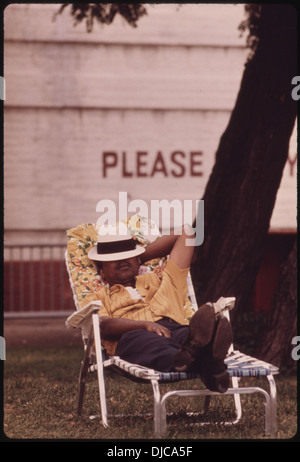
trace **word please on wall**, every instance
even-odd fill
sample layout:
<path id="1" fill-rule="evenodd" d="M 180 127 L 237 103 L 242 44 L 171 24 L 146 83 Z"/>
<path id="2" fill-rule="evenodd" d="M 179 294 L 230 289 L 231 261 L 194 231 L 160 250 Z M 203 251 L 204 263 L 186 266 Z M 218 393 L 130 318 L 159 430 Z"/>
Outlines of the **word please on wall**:
<path id="1" fill-rule="evenodd" d="M 203 175 L 202 162 L 203 151 L 192 151 L 187 153 L 180 150 L 176 150 L 167 155 L 160 151 L 152 155 L 145 151 L 137 151 L 132 154 L 125 151 L 120 152 L 112 151 L 106 151 L 102 153 L 102 177 L 106 178 L 117 172 L 123 177 L 153 177 L 157 175 L 165 177 L 182 177 L 186 176 L 195 177 L 200 177 Z"/>

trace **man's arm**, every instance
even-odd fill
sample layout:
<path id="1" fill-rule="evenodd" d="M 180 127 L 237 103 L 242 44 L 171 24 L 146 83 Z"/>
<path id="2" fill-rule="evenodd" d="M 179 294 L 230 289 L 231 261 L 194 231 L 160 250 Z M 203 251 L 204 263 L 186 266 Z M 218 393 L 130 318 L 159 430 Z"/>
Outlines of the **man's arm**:
<path id="1" fill-rule="evenodd" d="M 147 330 L 145 331 L 153 332 L 161 336 L 170 337 L 171 334 L 169 330 L 163 326 L 157 323 L 149 321 L 137 321 L 121 318 L 111 318 L 104 316 L 106 317 L 101 317 L 100 326 L 101 331 L 101 335 L 104 340 L 118 340 L 122 334 L 131 330 L 142 329 Z"/>
<path id="2" fill-rule="evenodd" d="M 187 240 L 190 240 L 195 237 L 190 226 L 185 225 L 180 228 L 176 229 L 176 235 L 174 230 L 169 234 L 160 237 L 152 243 L 147 246 L 145 252 L 139 257 L 142 263 L 152 259 L 169 255 L 172 260 L 182 269 L 187 268 L 190 266 L 192 259 L 194 250 L 194 246 L 187 245 Z"/>

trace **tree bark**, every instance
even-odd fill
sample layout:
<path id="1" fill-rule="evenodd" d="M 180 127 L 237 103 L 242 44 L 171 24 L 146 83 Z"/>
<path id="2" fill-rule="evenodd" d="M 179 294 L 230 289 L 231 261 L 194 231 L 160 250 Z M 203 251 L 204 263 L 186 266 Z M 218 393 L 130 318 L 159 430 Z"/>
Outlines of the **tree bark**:
<path id="1" fill-rule="evenodd" d="M 296 336 L 297 322 L 297 242 L 296 240 L 294 246 L 285 265 L 282 268 L 281 276 L 268 319 L 265 330 L 262 336 L 260 344 L 258 348 L 257 356 L 262 359 L 275 365 L 289 368 L 296 365 L 292 355 L 292 350 L 294 347 L 291 340 Z"/>
<path id="2" fill-rule="evenodd" d="M 275 200 L 288 154 L 289 141 L 295 122 L 297 105 L 291 96 L 292 87 L 290 82 L 297 72 L 297 12 L 291 5 L 270 4 L 261 6 L 259 43 L 253 57 L 247 62 L 236 103 L 227 128 L 222 136 L 216 155 L 216 161 L 204 194 L 204 243 L 197 248 L 196 258 L 191 270 L 199 304 L 216 300 L 221 296 L 236 296 L 236 309 L 233 316 L 247 305 L 260 264 Z"/>

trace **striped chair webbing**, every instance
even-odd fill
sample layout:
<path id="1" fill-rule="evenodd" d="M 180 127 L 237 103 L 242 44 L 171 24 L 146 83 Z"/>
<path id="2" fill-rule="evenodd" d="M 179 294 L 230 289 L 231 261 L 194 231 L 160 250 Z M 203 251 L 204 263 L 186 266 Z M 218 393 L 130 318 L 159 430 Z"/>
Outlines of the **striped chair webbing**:
<path id="1" fill-rule="evenodd" d="M 201 379 L 201 375 L 196 373 L 182 372 L 159 372 L 159 381 L 163 383 L 163 382 L 167 383 L 176 382 L 184 380 L 192 380 L 197 378 Z"/>
<path id="2" fill-rule="evenodd" d="M 118 367 L 129 374 L 137 378 L 145 380 L 158 379 L 159 379 L 159 373 L 153 370 L 136 364 L 133 364 L 121 359 L 117 356 L 113 356 L 111 359 L 113 365 Z"/>
<path id="3" fill-rule="evenodd" d="M 229 354 L 225 360 L 228 370 L 230 377 L 244 377 L 265 376 L 278 373 L 278 368 L 270 364 L 258 359 L 242 353 L 238 351 L 234 351 L 230 354 Z"/>
<path id="4" fill-rule="evenodd" d="M 200 375 L 195 373 L 175 372 L 159 372 L 152 369 L 149 369 L 139 365 L 132 364 L 115 356 L 111 358 L 113 365 L 118 367 L 129 374 L 139 379 L 146 380 L 151 380 L 153 379 L 168 383 L 171 382 L 176 382 L 182 380 L 200 378 Z"/>
<path id="5" fill-rule="evenodd" d="M 272 374 L 278 373 L 278 368 L 275 367 L 265 362 L 252 357 L 241 353 L 239 351 L 235 351 L 226 357 L 225 362 L 230 377 L 251 377 L 266 376 Z M 159 372 L 159 380 L 162 382 L 174 382 L 182 380 L 188 380 L 192 379 L 201 378 L 201 374 L 194 373 L 176 372 L 163 373 Z"/>
<path id="6" fill-rule="evenodd" d="M 236 351 L 229 354 L 225 360 L 230 377 L 252 377 L 265 376 L 278 373 L 278 368 L 263 361 Z M 130 363 L 117 357 L 113 357 L 112 362 L 113 364 L 134 377 L 144 380 L 150 380 L 155 379 L 167 383 L 201 378 L 201 374 L 185 372 L 160 372 Z"/>

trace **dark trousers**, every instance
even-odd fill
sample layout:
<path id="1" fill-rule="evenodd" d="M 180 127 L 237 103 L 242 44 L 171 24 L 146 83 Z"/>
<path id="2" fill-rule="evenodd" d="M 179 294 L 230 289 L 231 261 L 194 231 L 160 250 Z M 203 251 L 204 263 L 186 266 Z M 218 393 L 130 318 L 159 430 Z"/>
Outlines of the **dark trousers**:
<path id="1" fill-rule="evenodd" d="M 171 338 L 160 336 L 158 334 L 141 329 L 130 331 L 122 335 L 118 343 L 115 355 L 126 361 L 163 372 L 168 372 L 173 371 L 173 360 L 175 355 L 187 337 L 189 330 L 189 326 L 183 326 L 171 320 L 164 319 L 157 322 L 171 330 Z"/>

